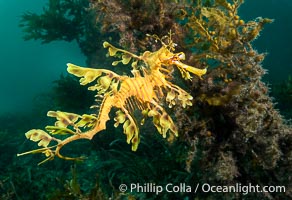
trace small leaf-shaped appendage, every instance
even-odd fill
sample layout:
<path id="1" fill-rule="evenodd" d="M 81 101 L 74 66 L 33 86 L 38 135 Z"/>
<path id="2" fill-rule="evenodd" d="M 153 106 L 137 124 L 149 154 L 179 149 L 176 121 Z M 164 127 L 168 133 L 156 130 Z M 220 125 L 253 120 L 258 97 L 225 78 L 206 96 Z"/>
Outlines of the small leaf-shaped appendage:
<path id="1" fill-rule="evenodd" d="M 76 134 L 75 132 L 70 129 L 64 127 L 52 126 L 46 126 L 45 129 L 53 135 L 63 135 L 72 134 Z"/>
<path id="2" fill-rule="evenodd" d="M 114 56 L 118 50 L 118 49 L 113 46 L 107 42 L 104 42 L 103 45 L 104 48 L 108 48 L 109 54 L 110 56 Z"/>
<path id="3" fill-rule="evenodd" d="M 172 121 L 167 113 L 163 113 L 161 117 L 160 118 L 160 125 L 162 128 L 162 134 L 165 139 L 166 137 L 166 132 L 170 129 L 172 122 Z"/>
<path id="4" fill-rule="evenodd" d="M 80 116 L 76 114 L 72 113 L 57 111 L 49 111 L 47 114 L 47 116 L 52 117 L 54 117 L 58 120 L 55 123 L 55 125 L 56 127 L 65 128 L 69 125 L 73 126 L 73 128 L 76 121 L 77 121 Z"/>
<path id="5" fill-rule="evenodd" d="M 119 109 L 116 113 L 116 117 L 113 119 L 117 122 L 114 124 L 114 127 L 118 127 L 118 125 L 124 123 L 126 118 L 125 114 L 120 110 Z"/>
<path id="6" fill-rule="evenodd" d="M 148 112 L 148 116 L 151 117 L 155 116 L 159 114 L 157 111 L 158 110 L 153 109 Z"/>
<path id="7" fill-rule="evenodd" d="M 133 57 L 135 63 L 132 67 L 136 66 L 137 62 L 137 60 L 141 60 L 142 59 L 138 56 L 128 51 L 121 49 L 115 47 L 107 42 L 104 42 L 103 45 L 104 48 L 108 48 L 109 56 L 115 56 L 117 53 L 118 52 L 120 53 L 119 56 L 121 55 L 121 58 L 123 59 L 116 61 L 112 62 L 112 65 L 115 66 L 119 64 L 120 63 L 124 64 L 124 65 L 128 64 L 131 60 Z"/>
<path id="8" fill-rule="evenodd" d="M 192 106 L 192 101 L 193 97 L 187 93 L 180 93 L 178 96 L 178 101 L 179 99 L 182 103 L 182 107 L 185 108 L 187 107 L 185 106 Z"/>
<path id="9" fill-rule="evenodd" d="M 118 65 L 121 61 L 116 61 L 112 62 L 112 65 L 114 66 Z"/>
<path id="10" fill-rule="evenodd" d="M 131 55 L 124 53 L 122 56 L 122 60 L 112 62 L 112 65 L 115 66 L 119 64 L 120 63 L 124 64 L 125 65 L 129 63 L 132 57 Z M 110 47 L 109 50 L 111 49 Z"/>
<path id="11" fill-rule="evenodd" d="M 161 115 L 157 110 L 153 109 L 149 111 L 148 114 L 149 117 L 153 117 L 153 123 L 157 129 L 160 134 L 162 134 L 162 128 L 160 124 L 160 119 Z"/>
<path id="12" fill-rule="evenodd" d="M 192 77 L 190 76 L 189 72 L 182 68 L 178 68 L 180 71 L 183 79 L 187 80 L 191 80 Z"/>
<path id="13" fill-rule="evenodd" d="M 123 126 L 124 131 L 124 134 L 128 135 L 127 136 L 127 142 L 128 144 L 132 143 L 132 151 L 136 151 L 139 143 L 139 131 L 135 123 L 129 120 L 129 119 L 127 120 L 126 120 Z"/>
<path id="14" fill-rule="evenodd" d="M 97 89 L 100 90 L 101 93 L 105 92 L 109 88 L 112 81 L 112 78 L 108 76 L 103 76 L 99 78 L 98 81 L 98 85 Z"/>
<path id="15" fill-rule="evenodd" d="M 85 127 L 90 127 L 94 126 L 97 120 L 97 117 L 95 115 L 91 114 L 92 115 L 84 114 L 81 117 L 80 122 L 79 120 L 76 124 L 77 127 L 82 127 L 87 128 Z"/>
<path id="16" fill-rule="evenodd" d="M 137 69 L 138 64 L 138 60 L 136 60 L 132 62 L 131 66 L 133 69 Z"/>
<path id="17" fill-rule="evenodd" d="M 40 165 L 50 160 L 54 160 L 53 159 L 55 155 L 52 151 L 51 149 L 48 149 L 44 151 L 41 153 L 45 154 L 45 155 L 47 158 L 41 162 L 37 164 Z"/>
<path id="18" fill-rule="evenodd" d="M 136 151 L 140 142 L 139 132 L 136 133 L 138 134 L 135 134 L 131 141 L 132 142 L 132 146 L 131 150 L 134 151 Z"/>
<path id="19" fill-rule="evenodd" d="M 130 55 L 126 54 L 125 53 L 122 57 L 122 63 L 125 65 L 129 63 L 132 57 Z"/>
<path id="20" fill-rule="evenodd" d="M 78 77 L 83 77 L 80 80 L 80 84 L 83 85 L 85 85 L 93 81 L 97 78 L 102 75 L 102 70 L 94 69 L 90 68 L 86 68 L 80 67 L 76 65 L 69 63 L 66 65 L 68 66 L 67 71 L 72 74 Z"/>
<path id="21" fill-rule="evenodd" d="M 40 146 L 47 147 L 52 139 L 53 139 L 49 134 L 42 130 L 38 129 L 33 129 L 25 133 L 26 138 L 31 140 L 35 142 L 38 142 L 38 146 Z"/>
<path id="22" fill-rule="evenodd" d="M 143 109 L 141 113 L 143 117 L 141 120 L 140 125 L 144 125 L 145 121 L 145 120 L 148 116 L 149 109 L 144 109 L 144 111 Z"/>
<path id="23" fill-rule="evenodd" d="M 173 135 L 178 136 L 178 133 L 177 128 L 174 124 L 170 116 L 164 111 L 162 111 L 163 113 L 161 114 L 157 111 L 155 109 L 148 111 L 148 116 L 151 117 L 153 117 L 153 123 L 157 129 L 160 134 L 165 138 L 166 138 L 166 135 L 167 131 L 170 131 L 169 137 L 170 135 L 170 141 L 174 139 Z"/>
<path id="24" fill-rule="evenodd" d="M 170 90 L 167 94 L 166 99 L 167 102 L 169 102 L 169 108 L 172 108 L 173 105 L 175 105 L 175 100 L 176 94 L 174 90 Z"/>

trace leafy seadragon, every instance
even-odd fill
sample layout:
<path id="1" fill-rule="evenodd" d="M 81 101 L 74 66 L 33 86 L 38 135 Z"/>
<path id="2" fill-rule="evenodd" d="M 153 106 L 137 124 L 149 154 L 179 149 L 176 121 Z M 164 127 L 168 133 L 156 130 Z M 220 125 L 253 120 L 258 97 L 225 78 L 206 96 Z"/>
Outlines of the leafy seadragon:
<path id="1" fill-rule="evenodd" d="M 174 136 L 178 136 L 178 131 L 172 119 L 167 113 L 160 103 L 160 99 L 166 96 L 165 100 L 168 104 L 171 107 L 179 102 L 184 107 L 192 105 L 192 96 L 188 93 L 176 85 L 170 82 L 173 66 L 177 67 L 181 73 L 184 79 L 191 79 L 190 72 L 200 77 L 206 73 L 206 69 L 200 69 L 181 63 L 186 58 L 183 52 L 177 53 L 173 53 L 176 45 L 171 39 L 171 34 L 160 39 L 155 34 L 153 37 L 161 42 L 162 46 L 158 51 L 153 52 L 147 51 L 139 56 L 125 50 L 117 48 L 107 42 L 103 43 L 104 48 L 108 48 L 109 56 L 115 56 L 122 59 L 112 63 L 114 66 L 120 63 L 126 65 L 131 63 L 133 77 L 117 74 L 112 71 L 105 69 L 96 69 L 81 67 L 69 63 L 66 71 L 80 78 L 80 84 L 85 85 L 93 82 L 95 84 L 87 89 L 98 92 L 96 97 L 102 98 L 98 114 L 88 114 L 80 115 L 72 113 L 57 111 L 49 111 L 47 115 L 56 118 L 55 126 L 45 126 L 47 132 L 39 129 L 32 129 L 25 134 L 28 139 L 38 143 L 42 148 L 19 154 L 17 156 L 33 153 L 44 153 L 47 158 L 42 163 L 55 157 L 71 160 L 76 158 L 67 157 L 62 155 L 60 151 L 63 146 L 73 141 L 81 139 L 92 139 L 94 135 L 102 130 L 106 129 L 106 123 L 109 119 L 109 113 L 113 107 L 117 108 L 114 127 L 123 124 L 124 135 L 126 134 L 128 144 L 132 143 L 132 150 L 136 152 L 140 140 L 139 133 L 139 124 L 143 125 L 145 118 L 149 117 L 153 117 L 153 123 L 161 135 L 166 138 L 168 134 L 168 140 L 173 140 Z M 141 119 L 138 121 L 134 114 L 137 110 L 141 111 Z M 49 145 L 51 141 L 56 141 L 55 145 Z M 59 139 L 54 135 L 62 135 Z"/>

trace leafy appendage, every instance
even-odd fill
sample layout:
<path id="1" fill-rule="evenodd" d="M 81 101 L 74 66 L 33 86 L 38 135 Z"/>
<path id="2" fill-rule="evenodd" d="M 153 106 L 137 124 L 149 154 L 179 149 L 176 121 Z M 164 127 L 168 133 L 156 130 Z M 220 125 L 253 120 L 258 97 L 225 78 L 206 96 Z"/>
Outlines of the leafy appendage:
<path id="1" fill-rule="evenodd" d="M 148 112 L 148 116 L 151 117 L 153 117 L 153 123 L 157 129 L 160 134 L 165 138 L 168 136 L 166 134 L 169 130 L 169 139 L 167 140 L 172 141 L 174 137 L 174 136 L 178 137 L 178 132 L 177 128 L 174 123 L 170 116 L 163 110 L 161 110 L 162 113 L 159 112 L 158 109 L 153 109 Z"/>
<path id="2" fill-rule="evenodd" d="M 45 131 L 38 129 L 33 129 L 29 131 L 25 134 L 26 138 L 31 140 L 35 142 L 38 142 L 38 146 L 47 147 L 53 138 L 47 133 Z"/>

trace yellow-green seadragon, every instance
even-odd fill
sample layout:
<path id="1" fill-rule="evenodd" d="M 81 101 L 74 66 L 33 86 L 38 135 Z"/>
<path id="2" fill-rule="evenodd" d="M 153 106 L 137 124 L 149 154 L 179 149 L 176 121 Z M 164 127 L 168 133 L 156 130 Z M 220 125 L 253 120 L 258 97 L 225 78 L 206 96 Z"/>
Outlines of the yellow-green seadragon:
<path id="1" fill-rule="evenodd" d="M 120 63 L 126 65 L 131 63 L 133 77 L 119 75 L 107 69 L 97 69 L 81 67 L 69 63 L 66 71 L 80 78 L 80 84 L 85 85 L 93 82 L 95 84 L 87 89 L 98 92 L 96 96 L 102 99 L 98 114 L 89 114 L 80 115 L 72 113 L 57 111 L 49 111 L 47 115 L 56 118 L 55 126 L 46 126 L 46 132 L 39 129 L 32 129 L 25 134 L 28 139 L 38 143 L 42 148 L 19 154 L 17 156 L 33 153 L 43 153 L 48 157 L 40 163 L 53 159 L 56 156 L 67 160 L 76 159 L 64 156 L 59 152 L 63 146 L 73 141 L 81 139 L 92 139 L 94 135 L 102 130 L 106 129 L 106 122 L 110 119 L 109 116 L 112 107 L 116 107 L 115 127 L 122 123 L 126 135 L 128 144 L 132 143 L 132 150 L 136 151 L 140 142 L 139 131 L 139 124 L 143 125 L 145 117 L 153 117 L 153 123 L 159 132 L 165 138 L 168 136 L 169 141 L 173 140 L 174 136 L 178 136 L 178 130 L 172 119 L 161 105 L 160 98 L 166 96 L 165 100 L 170 107 L 179 103 L 184 107 L 192 105 L 192 96 L 188 93 L 176 85 L 170 82 L 173 66 L 177 67 L 181 73 L 184 79 L 191 79 L 189 72 L 200 77 L 206 73 L 206 69 L 200 69 L 181 63 L 186 58 L 183 52 L 177 53 L 173 53 L 176 44 L 171 39 L 171 35 L 163 38 L 167 40 L 167 43 L 155 36 L 151 36 L 161 41 L 162 47 L 157 51 L 153 52 L 147 51 L 139 56 L 125 50 L 117 48 L 107 42 L 103 43 L 104 48 L 108 48 L 109 56 L 118 56 L 122 59 L 111 64 L 115 66 Z M 142 118 L 139 122 L 134 115 L 134 110 L 140 110 Z M 54 135 L 63 135 L 61 140 Z M 55 145 L 49 145 L 51 141 L 56 141 Z"/>

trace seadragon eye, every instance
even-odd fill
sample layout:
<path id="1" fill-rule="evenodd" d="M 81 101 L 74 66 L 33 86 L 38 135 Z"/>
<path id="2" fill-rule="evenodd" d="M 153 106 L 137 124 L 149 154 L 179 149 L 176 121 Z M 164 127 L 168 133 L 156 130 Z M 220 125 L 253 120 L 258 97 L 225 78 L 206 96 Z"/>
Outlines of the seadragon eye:
<path id="1" fill-rule="evenodd" d="M 178 56 L 179 60 L 185 60 L 185 54 L 182 52 L 178 53 L 177 56 Z"/>
<path id="2" fill-rule="evenodd" d="M 185 60 L 185 54 L 183 52 L 179 52 L 181 53 L 178 53 L 171 57 L 171 59 L 173 62 L 176 61 Z"/>

